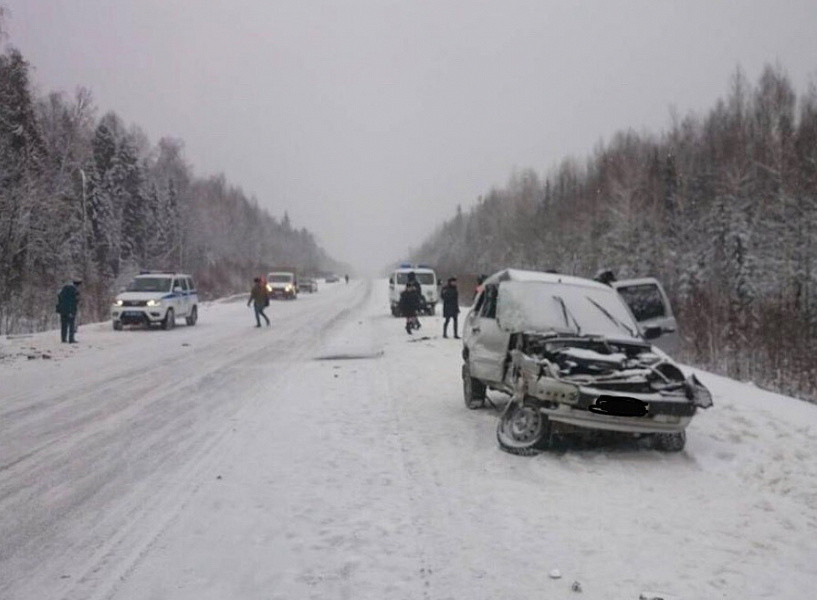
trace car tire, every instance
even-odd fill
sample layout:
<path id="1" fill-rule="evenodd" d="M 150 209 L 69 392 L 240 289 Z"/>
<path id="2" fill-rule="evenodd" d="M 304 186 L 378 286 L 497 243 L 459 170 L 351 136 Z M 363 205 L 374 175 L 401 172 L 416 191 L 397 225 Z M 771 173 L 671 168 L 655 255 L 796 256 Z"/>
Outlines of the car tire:
<path id="1" fill-rule="evenodd" d="M 466 361 L 462 367 L 463 390 L 465 406 L 472 410 L 480 408 L 485 405 L 486 393 L 486 387 L 484 383 L 477 379 L 470 376 L 470 367 Z"/>
<path id="2" fill-rule="evenodd" d="M 113 328 L 113 330 L 117 331 L 121 331 L 123 330 L 123 326 L 122 322 L 117 320 L 113 320 L 112 324 Z"/>
<path id="3" fill-rule="evenodd" d="M 514 455 L 531 456 L 537 454 L 543 450 L 547 449 L 550 435 L 550 421 L 534 404 L 511 400 L 508 404 L 499 420 L 497 427 L 497 440 L 501 449 Z"/>
<path id="4" fill-rule="evenodd" d="M 193 306 L 193 307 L 189 316 L 185 318 L 186 324 L 189 326 L 193 326 L 196 324 L 197 320 L 197 306 Z"/>
<path id="5" fill-rule="evenodd" d="M 683 450 L 685 446 L 686 438 L 685 430 L 680 432 L 670 433 L 658 433 L 654 434 L 653 439 L 655 449 L 664 452 L 679 452 Z"/>
<path id="6" fill-rule="evenodd" d="M 162 322 L 162 328 L 165 330 L 169 330 L 175 328 L 175 314 L 173 308 L 168 308 L 165 317 Z"/>

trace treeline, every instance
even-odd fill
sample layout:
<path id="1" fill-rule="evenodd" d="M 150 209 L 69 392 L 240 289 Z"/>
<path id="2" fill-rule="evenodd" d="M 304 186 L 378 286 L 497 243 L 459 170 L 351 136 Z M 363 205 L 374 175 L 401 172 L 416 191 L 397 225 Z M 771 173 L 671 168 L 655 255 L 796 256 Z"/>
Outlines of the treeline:
<path id="1" fill-rule="evenodd" d="M 287 265 L 314 272 L 339 269 L 307 230 L 293 228 L 286 214 L 279 222 L 223 177 L 196 178 L 184 158 L 182 141 L 166 138 L 153 145 L 137 127 L 126 127 L 114 112 L 98 118 L 89 91 L 80 89 L 72 98 L 56 93 L 37 98 L 30 87 L 30 66 L 19 51 L 10 48 L 0 55 L 0 334 L 52 327 L 56 291 L 70 276 L 84 279 L 82 321 L 106 318 L 112 296 L 140 269 L 169 269 L 193 273 L 203 294 L 210 297 L 247 288 L 253 274 L 264 273 L 274 265 Z"/>
<path id="2" fill-rule="evenodd" d="M 418 250 L 413 259 L 436 265 L 443 273 L 489 273 L 505 266 L 551 270 L 591 277 L 601 268 L 612 268 L 619 279 L 654 275 L 664 282 L 678 315 L 684 340 L 683 359 L 700 366 L 790 394 L 817 400 L 817 99 L 814 86 L 798 97 L 781 68 L 767 66 L 754 87 L 739 70 L 732 80 L 729 94 L 707 113 L 674 120 L 666 133 L 653 135 L 624 132 L 598 148 L 585 163 L 569 159 L 543 179 L 531 170 L 514 174 L 505 187 L 491 190 L 470 210 L 444 223 Z"/>

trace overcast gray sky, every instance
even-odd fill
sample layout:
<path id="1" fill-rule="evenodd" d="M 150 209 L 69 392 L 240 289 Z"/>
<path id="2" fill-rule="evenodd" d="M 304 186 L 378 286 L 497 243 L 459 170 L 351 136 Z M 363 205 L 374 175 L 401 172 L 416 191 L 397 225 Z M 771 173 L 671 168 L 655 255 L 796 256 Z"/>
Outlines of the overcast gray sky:
<path id="1" fill-rule="evenodd" d="M 532 168 L 543 174 L 567 156 L 584 157 L 616 131 L 629 128 L 658 132 L 668 126 L 672 107 L 681 115 L 707 111 L 726 90 L 738 64 L 754 84 L 765 63 L 780 63 L 800 93 L 817 77 L 817 0 L 552 1 L 544 0 L 0 0 L 10 9 L 9 38 L 35 66 L 34 82 L 41 92 L 89 87 L 101 112 L 112 110 L 147 132 L 153 142 L 166 135 L 184 139 L 187 158 L 199 177 L 221 172 L 279 218 L 287 210 L 295 225 L 310 228 L 332 255 L 369 271 L 403 257 L 461 204 L 465 210 L 493 186 L 503 186 L 514 169 Z"/>

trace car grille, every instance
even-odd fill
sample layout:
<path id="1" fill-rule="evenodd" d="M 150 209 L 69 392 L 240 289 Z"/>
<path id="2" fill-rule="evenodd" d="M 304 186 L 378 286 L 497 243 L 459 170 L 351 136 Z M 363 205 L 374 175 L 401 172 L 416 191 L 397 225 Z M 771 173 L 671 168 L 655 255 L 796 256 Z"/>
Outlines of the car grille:
<path id="1" fill-rule="evenodd" d="M 147 301 L 141 300 L 124 300 L 122 306 L 127 307 L 143 307 L 147 305 Z"/>

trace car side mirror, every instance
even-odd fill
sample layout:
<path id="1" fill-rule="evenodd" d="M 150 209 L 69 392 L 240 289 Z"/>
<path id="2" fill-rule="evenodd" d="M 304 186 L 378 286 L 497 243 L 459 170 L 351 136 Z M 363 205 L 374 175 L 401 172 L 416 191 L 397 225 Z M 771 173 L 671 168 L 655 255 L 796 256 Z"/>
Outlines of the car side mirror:
<path id="1" fill-rule="evenodd" d="M 651 340 L 656 339 L 662 336 L 664 332 L 663 328 L 659 326 L 652 326 L 644 329 L 643 336 L 645 340 Z"/>
<path id="2" fill-rule="evenodd" d="M 389 283 L 390 285 L 394 285 L 394 280 L 391 276 L 389 279 Z"/>

